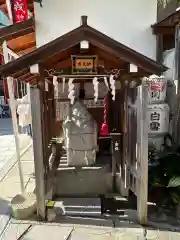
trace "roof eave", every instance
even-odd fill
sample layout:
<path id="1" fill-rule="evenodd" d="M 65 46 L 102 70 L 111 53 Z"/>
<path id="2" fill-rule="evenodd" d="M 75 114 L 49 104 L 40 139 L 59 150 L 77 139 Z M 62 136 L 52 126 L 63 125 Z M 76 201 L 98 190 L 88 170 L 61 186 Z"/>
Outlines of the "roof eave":
<path id="1" fill-rule="evenodd" d="M 31 18 L 27 20 L 19 23 L 16 23 L 14 24 L 0 29 L 0 42 L 2 45 L 3 41 L 11 40 L 18 37 L 28 34 L 32 32 L 33 32 L 35 26 L 35 22 L 33 18 Z"/>
<path id="2" fill-rule="evenodd" d="M 101 48 L 101 45 L 105 44 L 103 45 L 110 51 L 108 52 L 113 52 L 121 58 L 121 55 L 127 58 L 129 57 L 129 61 L 144 69 L 151 75 L 152 74 L 160 75 L 168 69 L 166 67 L 147 57 L 131 49 L 111 38 L 91 27 L 87 25 L 83 25 L 60 37 L 25 55 L 0 67 L 0 73 L 5 77 L 13 75 L 14 73 L 22 70 L 23 69 L 27 68 L 31 65 L 41 62 L 42 58 L 47 58 L 54 54 L 58 51 L 61 52 L 68 49 L 74 45 L 78 44 L 81 40 L 86 40 L 94 42 Z"/>

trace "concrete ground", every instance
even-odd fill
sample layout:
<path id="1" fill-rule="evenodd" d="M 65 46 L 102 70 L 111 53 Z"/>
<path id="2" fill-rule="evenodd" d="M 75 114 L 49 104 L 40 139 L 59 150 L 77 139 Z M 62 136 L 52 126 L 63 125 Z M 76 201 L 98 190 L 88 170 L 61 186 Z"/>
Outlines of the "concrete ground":
<path id="1" fill-rule="evenodd" d="M 11 213 L 10 202 L 13 197 L 20 192 L 20 185 L 17 161 L 15 153 L 15 147 L 12 132 L 12 128 L 10 120 L 6 121 L 0 119 L 0 195 L 0 240 L 21 240 L 19 239 L 30 240 L 49 239 L 54 240 L 58 239 L 63 240 L 116 240 L 120 239 L 129 240 L 173 240 L 180 239 L 180 227 L 173 228 L 169 225 L 161 224 L 158 225 L 152 222 L 149 222 L 150 227 L 143 227 L 129 221 L 123 221 L 117 218 L 110 218 L 102 219 L 98 218 L 66 217 L 58 223 L 44 223 L 32 221 L 18 221 L 12 218 L 11 217 Z M 31 146 L 26 153 L 21 158 L 22 165 L 26 190 L 32 192 L 35 186 L 35 180 L 33 177 L 34 168 L 33 161 L 33 151 Z M 26 137 L 22 135 L 21 137 L 21 149 L 31 141 Z"/>

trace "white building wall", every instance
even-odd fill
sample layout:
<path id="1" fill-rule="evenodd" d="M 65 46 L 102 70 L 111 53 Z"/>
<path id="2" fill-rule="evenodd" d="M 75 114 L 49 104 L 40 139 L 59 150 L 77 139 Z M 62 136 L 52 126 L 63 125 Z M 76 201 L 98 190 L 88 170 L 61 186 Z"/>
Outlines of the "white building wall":
<path id="1" fill-rule="evenodd" d="M 155 42 L 156 40 L 154 35 L 152 35 L 151 25 L 156 22 L 157 4 L 157 0 L 90 0 L 92 1 L 84 0 L 43 0 L 43 8 L 37 3 L 35 3 L 36 35 L 37 45 L 38 47 L 72 30 L 80 25 L 80 18 L 83 14 L 88 16 L 88 24 L 93 27 L 120 42 L 145 55 L 151 58 L 155 59 Z"/>

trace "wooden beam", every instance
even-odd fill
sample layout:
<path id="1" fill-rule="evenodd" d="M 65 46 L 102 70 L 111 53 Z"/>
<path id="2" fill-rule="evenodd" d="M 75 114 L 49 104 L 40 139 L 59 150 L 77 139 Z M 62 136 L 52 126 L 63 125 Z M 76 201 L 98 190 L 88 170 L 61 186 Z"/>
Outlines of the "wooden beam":
<path id="1" fill-rule="evenodd" d="M 26 51 L 26 49 L 34 48 L 36 46 L 36 42 L 34 41 L 26 43 L 22 44 L 20 47 L 16 47 L 12 49 L 18 53 L 21 52 Z"/>
<path id="2" fill-rule="evenodd" d="M 18 23 L 16 23 L 7 27 L 1 28 L 0 31 L 0 43 L 2 44 L 3 41 L 6 40 L 8 41 L 9 40 L 25 35 L 33 32 L 34 30 L 35 23 L 33 18 L 32 18 L 25 21 Z"/>
<path id="3" fill-rule="evenodd" d="M 16 74 L 11 75 L 14 76 L 12 77 L 16 79 L 23 75 L 27 74 L 29 71 L 29 69 L 24 69 L 20 71 L 15 73 Z"/>
<path id="4" fill-rule="evenodd" d="M 30 84 L 35 81 L 37 80 L 37 76 L 31 76 L 29 77 L 22 82 L 26 82 L 24 83 L 30 83 Z"/>
<path id="5" fill-rule="evenodd" d="M 176 11 L 173 12 L 173 13 L 169 15 L 164 19 L 152 25 L 152 28 L 161 27 L 167 26 L 168 27 L 175 27 L 180 21 L 180 10 Z"/>
<path id="6" fill-rule="evenodd" d="M 163 61 L 163 35 L 162 34 L 158 34 L 156 37 L 156 58 L 157 62 L 162 63 Z"/>
<path id="7" fill-rule="evenodd" d="M 174 33 L 175 29 L 175 27 L 171 26 L 155 26 L 157 27 L 153 27 L 153 34 L 157 34 L 170 35 Z"/>
<path id="8" fill-rule="evenodd" d="M 45 191 L 44 172 L 44 166 L 43 161 L 44 163 L 43 154 L 43 147 L 42 128 L 42 124 L 41 126 L 42 118 L 42 107 L 40 97 L 40 90 L 37 88 L 32 88 L 31 86 L 30 92 L 31 102 L 32 122 L 33 139 L 34 159 L 36 182 L 36 189 L 37 209 L 37 213 L 40 218 L 45 219 Z"/>
<path id="9" fill-rule="evenodd" d="M 51 68 L 60 69 L 67 69 L 67 68 L 71 69 L 72 67 L 72 61 L 70 57 L 69 59 L 68 59 L 61 61 L 52 62 L 50 65 L 46 64 L 47 67 L 48 65 L 48 69 L 53 69 Z M 111 69 L 115 68 L 119 69 L 121 68 L 120 64 L 115 63 L 107 60 L 99 59 L 98 60 L 98 65 L 103 66 L 107 69 Z"/>
<path id="10" fill-rule="evenodd" d="M 27 73 L 22 75 L 17 78 L 19 81 L 25 81 L 25 79 L 31 76 L 31 75 L 28 71 Z"/>
<path id="11" fill-rule="evenodd" d="M 24 55 L 33 51 L 36 49 L 36 45 L 33 46 L 29 48 L 27 48 L 23 50 L 18 52 L 19 55 Z"/>
<path id="12" fill-rule="evenodd" d="M 175 30 L 173 35 L 164 35 L 163 38 L 163 52 L 167 50 L 169 50 L 173 48 L 175 48 Z"/>

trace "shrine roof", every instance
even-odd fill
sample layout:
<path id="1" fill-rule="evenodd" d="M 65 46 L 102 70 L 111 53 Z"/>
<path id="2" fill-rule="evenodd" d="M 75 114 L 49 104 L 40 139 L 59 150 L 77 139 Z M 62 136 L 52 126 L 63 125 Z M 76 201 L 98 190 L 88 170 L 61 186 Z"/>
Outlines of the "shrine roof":
<path id="1" fill-rule="evenodd" d="M 7 46 L 14 52 L 19 55 L 23 55 L 27 53 L 28 53 L 36 48 L 35 33 L 35 23 L 33 18 L 31 18 L 27 20 L 19 23 L 16 23 L 6 27 L 0 29 L 0 42 L 2 46 L 3 41 L 7 40 Z M 0 52 L 2 55 L 2 48 L 0 48 Z"/>
<path id="2" fill-rule="evenodd" d="M 151 59 L 122 44 L 99 31 L 91 27 L 85 21 L 81 26 L 50 42 L 15 60 L 8 63 L 4 65 L 0 66 L 0 74 L 6 77 L 14 74 L 18 72 L 22 72 L 30 66 L 37 63 L 41 63 L 56 55 L 57 53 L 61 53 L 69 49 L 78 44 L 82 41 L 87 41 L 94 46 L 104 51 L 109 54 L 109 57 L 114 56 L 115 59 L 120 59 L 123 61 L 128 62 L 134 64 L 148 73 L 149 75 L 154 74 L 160 75 L 168 69 L 166 67 Z"/>
<path id="3" fill-rule="evenodd" d="M 175 27 L 178 23 L 179 25 L 180 19 L 180 10 L 179 8 L 171 14 L 169 15 L 165 18 L 164 19 L 157 22 L 151 26 L 153 30 L 154 35 L 155 34 L 157 34 L 161 33 L 166 35 L 173 34 L 174 30 L 175 32 Z"/>

